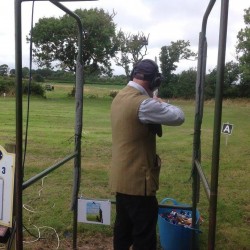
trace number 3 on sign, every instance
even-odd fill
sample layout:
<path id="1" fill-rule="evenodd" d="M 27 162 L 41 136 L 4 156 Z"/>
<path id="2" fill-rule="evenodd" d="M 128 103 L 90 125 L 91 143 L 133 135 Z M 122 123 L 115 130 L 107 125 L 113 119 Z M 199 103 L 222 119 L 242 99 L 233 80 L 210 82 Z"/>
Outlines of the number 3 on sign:
<path id="1" fill-rule="evenodd" d="M 2 174 L 5 174 L 6 172 L 6 167 L 2 167 Z"/>

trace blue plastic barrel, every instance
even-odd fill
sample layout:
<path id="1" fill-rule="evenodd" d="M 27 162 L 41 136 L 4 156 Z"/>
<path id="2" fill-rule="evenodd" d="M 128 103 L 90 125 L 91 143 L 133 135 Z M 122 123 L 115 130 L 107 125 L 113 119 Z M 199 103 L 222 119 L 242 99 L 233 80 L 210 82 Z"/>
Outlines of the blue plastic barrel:
<path id="1" fill-rule="evenodd" d="M 195 232 L 200 233 L 199 228 L 199 224 L 200 214 L 197 209 L 196 212 L 196 216 L 197 220 L 194 229 L 183 225 L 175 224 L 174 224 L 166 219 L 163 215 L 167 213 L 170 213 L 173 209 L 171 208 L 165 207 L 167 208 L 159 208 L 158 213 L 158 220 L 159 234 L 161 247 L 165 250 L 194 250 L 191 247 L 192 236 L 193 230 L 195 230 Z M 169 201 L 173 203 L 173 205 L 176 205 L 184 207 L 189 205 L 180 203 L 175 200 L 171 198 L 164 198 L 159 204 L 163 204 Z M 192 211 L 187 210 L 183 209 L 174 209 L 177 213 L 183 212 L 184 211 L 189 212 L 191 217 L 192 215 Z M 196 243 L 196 248 L 198 248 L 197 245 Z M 198 243 L 198 240 L 195 242 Z"/>

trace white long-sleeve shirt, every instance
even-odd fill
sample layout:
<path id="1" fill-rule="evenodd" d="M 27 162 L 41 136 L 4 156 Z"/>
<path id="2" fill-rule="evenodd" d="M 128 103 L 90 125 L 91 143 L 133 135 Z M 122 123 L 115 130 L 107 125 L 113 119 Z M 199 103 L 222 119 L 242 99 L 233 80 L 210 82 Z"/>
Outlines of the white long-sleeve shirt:
<path id="1" fill-rule="evenodd" d="M 141 104 L 139 108 L 138 115 L 139 120 L 143 123 L 148 124 L 161 124 L 171 126 L 178 126 L 182 124 L 185 120 L 185 116 L 183 112 L 179 107 L 169 104 L 165 102 L 161 102 L 158 100 L 154 98 L 149 97 L 148 99 L 144 100 Z M 140 85 L 132 81 L 131 80 L 128 84 L 128 85 L 135 88 L 140 91 L 143 95 L 145 95 L 149 96 L 145 89 Z"/>

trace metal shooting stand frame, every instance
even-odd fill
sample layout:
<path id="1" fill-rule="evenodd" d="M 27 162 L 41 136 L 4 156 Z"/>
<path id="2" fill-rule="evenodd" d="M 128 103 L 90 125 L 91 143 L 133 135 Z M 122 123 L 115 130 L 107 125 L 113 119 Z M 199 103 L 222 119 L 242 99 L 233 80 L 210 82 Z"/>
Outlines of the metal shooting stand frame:
<path id="1" fill-rule="evenodd" d="M 210 186 L 202 169 L 201 164 L 201 128 L 203 115 L 204 91 L 206 68 L 207 49 L 206 32 L 207 19 L 216 1 L 217 0 L 210 0 L 209 4 L 203 18 L 202 27 L 199 38 L 199 44 L 198 61 L 196 85 L 196 94 L 195 117 L 194 126 L 193 149 L 192 170 L 193 188 L 193 193 L 192 197 L 193 203 L 193 210 L 192 215 L 193 227 L 196 220 L 196 210 L 199 199 L 200 185 L 200 180 L 202 183 L 207 197 L 209 201 L 209 224 L 208 245 L 208 249 L 212 250 L 215 249 L 216 216 L 217 210 L 218 181 L 219 165 L 220 141 L 220 135 L 222 111 L 223 88 L 225 61 L 226 43 L 229 0 L 221 0 L 220 28 L 217 67 L 216 89 L 215 96 L 214 122 L 213 139 L 212 156 L 211 179 L 211 186 Z M 195 246 L 195 233 L 193 233 L 193 246 Z"/>
<path id="2" fill-rule="evenodd" d="M 201 179 L 209 202 L 209 224 L 208 249 L 215 249 L 215 243 L 216 221 L 217 197 L 219 164 L 220 138 L 221 118 L 222 110 L 222 98 L 224 75 L 228 10 L 228 6 L 229 0 L 221 0 L 221 8 L 220 31 L 218 56 L 216 89 L 214 119 L 213 149 L 211 175 L 211 186 L 210 188 L 201 166 L 201 127 L 203 114 L 204 94 L 204 88 L 206 68 L 207 45 L 206 38 L 206 28 L 207 20 L 216 0 L 211 0 L 204 15 L 199 41 L 199 50 L 196 85 L 196 102 L 194 128 L 193 149 L 192 171 L 193 187 L 192 203 L 193 228 L 196 220 L 196 210 L 199 199 L 200 183 Z M 23 234 L 22 229 L 23 225 L 22 216 L 22 194 L 23 190 L 64 164 L 74 158 L 74 182 L 72 202 L 73 218 L 73 249 L 77 249 L 77 215 L 78 195 L 80 182 L 81 158 L 81 148 L 83 101 L 83 85 L 84 79 L 83 74 L 82 51 L 82 26 L 80 18 L 60 3 L 68 0 L 35 0 L 38 1 L 49 1 L 74 18 L 78 25 L 78 55 L 76 69 L 76 88 L 75 145 L 74 152 L 56 164 L 51 166 L 34 177 L 23 183 L 23 170 L 22 165 L 23 153 L 22 148 L 23 144 L 22 111 L 22 55 L 21 24 L 21 3 L 27 1 L 34 1 L 32 0 L 15 0 L 15 37 L 16 65 L 15 64 L 16 71 L 16 160 L 15 189 L 16 249 L 23 250 Z M 196 239 L 195 233 L 193 233 L 192 244 L 194 247 Z M 96 1 L 94 0 L 73 0 L 76 1 Z"/>
<path id="3" fill-rule="evenodd" d="M 72 198 L 73 222 L 73 249 L 76 249 L 77 237 L 77 216 L 78 196 L 80 183 L 81 163 L 81 143 L 82 131 L 83 109 L 83 86 L 84 82 L 83 69 L 82 48 L 83 38 L 83 30 L 80 18 L 73 12 L 68 9 L 59 2 L 67 2 L 64 0 L 48 0 L 53 4 L 75 19 L 78 26 L 78 53 L 76 65 L 76 71 L 75 110 L 75 145 L 74 152 L 57 163 L 49 167 L 45 170 L 23 183 L 23 169 L 22 165 L 23 155 L 23 128 L 22 121 L 23 123 L 22 114 L 23 110 L 22 105 L 22 45 L 21 6 L 22 2 L 32 1 L 34 0 L 15 0 L 15 49 L 16 87 L 16 155 L 15 192 L 15 216 L 16 222 L 15 226 L 16 234 L 16 250 L 23 250 L 23 231 L 22 208 L 23 204 L 22 199 L 22 194 L 23 190 L 42 178 L 46 175 L 58 168 L 70 160 L 74 158 L 74 182 Z M 94 0 L 73 0 L 76 1 L 96 1 Z M 47 0 L 35 0 L 38 1 L 49 1 Z"/>

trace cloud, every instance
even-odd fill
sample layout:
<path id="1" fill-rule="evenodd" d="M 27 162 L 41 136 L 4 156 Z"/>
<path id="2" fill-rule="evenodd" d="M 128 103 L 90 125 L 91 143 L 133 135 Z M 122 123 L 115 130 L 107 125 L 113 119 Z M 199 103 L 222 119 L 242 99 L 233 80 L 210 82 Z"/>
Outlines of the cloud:
<path id="1" fill-rule="evenodd" d="M 182 40 L 189 40 L 193 50 L 197 51 L 203 16 L 209 1 L 191 0 L 187 1 L 179 0 L 172 1 L 160 0 L 129 0 L 125 1 L 119 0 L 101 0 L 99 1 L 81 1 L 63 2 L 61 3 L 71 10 L 79 8 L 102 8 L 110 13 L 115 12 L 116 14 L 113 20 L 117 25 L 117 29 L 121 29 L 126 32 L 134 34 L 142 31 L 145 35 L 149 34 L 148 57 L 152 59 L 159 56 L 161 46 L 169 45 L 171 41 Z M 0 50 L 0 65 L 5 63 L 14 68 L 15 59 L 14 1 L 7 1 L 0 0 L 0 39 L 1 43 Z M 226 61 L 234 60 L 235 56 L 235 47 L 239 30 L 245 26 L 243 19 L 244 10 L 250 6 L 245 0 L 230 1 L 229 6 L 229 11 L 227 39 L 227 48 Z M 214 6 L 209 16 L 207 27 L 208 57 L 207 68 L 215 68 L 217 61 L 217 56 L 218 48 L 221 1 L 216 1 Z M 27 66 L 29 57 L 29 46 L 26 42 L 25 38 L 28 34 L 30 29 L 32 1 L 26 1 L 22 3 L 22 28 L 23 50 L 23 66 Z M 48 1 L 35 1 L 34 22 L 38 22 L 39 18 L 55 16 L 56 17 L 64 15 L 64 12 Z M 185 62 L 180 64 L 181 69 L 196 64 L 195 62 Z M 122 70 L 116 69 L 117 73 L 122 73 Z"/>

